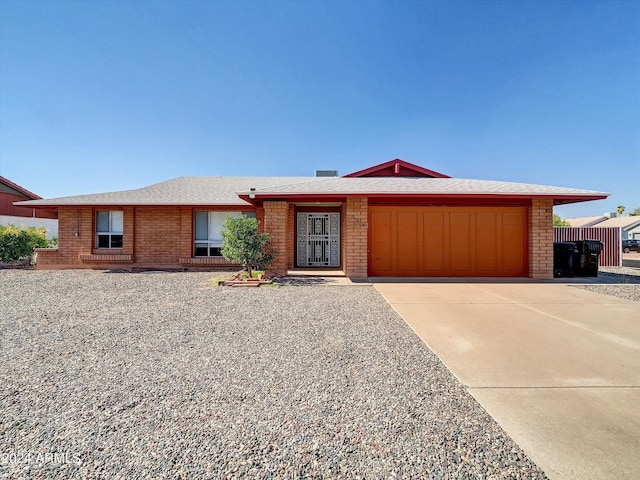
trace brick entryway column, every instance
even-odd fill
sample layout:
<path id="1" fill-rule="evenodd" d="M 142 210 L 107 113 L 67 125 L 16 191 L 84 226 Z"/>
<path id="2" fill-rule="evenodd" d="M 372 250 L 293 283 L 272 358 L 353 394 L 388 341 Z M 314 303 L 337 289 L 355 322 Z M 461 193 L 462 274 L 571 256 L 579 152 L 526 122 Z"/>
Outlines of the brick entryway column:
<path id="1" fill-rule="evenodd" d="M 550 199 L 533 199 L 530 211 L 529 226 L 529 276 L 532 278 L 545 279 L 549 279 L 553 278 L 553 201 Z"/>
<path id="2" fill-rule="evenodd" d="M 342 250 L 343 252 L 343 268 L 347 277 L 352 278 L 367 278 L 368 242 L 367 243 L 368 228 L 368 199 L 360 197 L 348 197 L 343 205 L 343 226 L 344 230 Z"/>
<path id="3" fill-rule="evenodd" d="M 264 219 L 263 230 L 272 236 L 272 246 L 278 252 L 275 260 L 269 270 L 278 275 L 286 275 L 287 271 L 288 247 L 287 237 L 288 233 L 288 216 L 289 204 L 285 201 L 266 201 L 263 203 L 264 213 Z"/>

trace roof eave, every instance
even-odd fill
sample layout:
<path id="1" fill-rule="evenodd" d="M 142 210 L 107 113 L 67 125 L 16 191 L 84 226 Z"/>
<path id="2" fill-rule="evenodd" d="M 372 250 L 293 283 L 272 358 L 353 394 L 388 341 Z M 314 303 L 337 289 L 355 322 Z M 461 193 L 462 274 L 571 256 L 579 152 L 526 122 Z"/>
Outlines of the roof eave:
<path id="1" fill-rule="evenodd" d="M 89 207 L 116 207 L 120 208 L 125 207 L 146 207 L 150 208 L 159 207 L 241 207 L 251 206 L 251 202 L 218 202 L 214 203 L 210 202 L 180 203 L 173 202 L 169 203 L 146 203 L 100 202 L 95 202 L 89 203 L 85 202 L 73 203 L 58 203 L 36 204 L 31 204 L 29 200 L 24 202 L 14 202 L 14 205 L 24 207 L 44 209 L 72 207 L 70 208 Z"/>
<path id="2" fill-rule="evenodd" d="M 349 197 L 363 197 L 415 199 L 428 200 L 432 198 L 462 199 L 473 200 L 490 199 L 513 200 L 525 200 L 549 198 L 553 199 L 554 205 L 560 205 L 588 201 L 606 199 L 610 194 L 591 194 L 587 195 L 571 194 L 542 194 L 538 193 L 530 194 L 477 193 L 429 193 L 355 192 L 328 193 L 324 192 L 306 193 L 261 193 L 255 192 L 250 194 L 242 193 L 238 196 L 248 202 L 255 203 L 259 201 L 282 199 L 312 199 L 317 201 L 343 199 Z"/>
<path id="3" fill-rule="evenodd" d="M 582 195 L 554 195 L 554 205 L 563 205 L 567 204 L 578 203 L 587 201 L 600 200 L 606 199 L 611 194 L 607 193 L 602 194 Z"/>

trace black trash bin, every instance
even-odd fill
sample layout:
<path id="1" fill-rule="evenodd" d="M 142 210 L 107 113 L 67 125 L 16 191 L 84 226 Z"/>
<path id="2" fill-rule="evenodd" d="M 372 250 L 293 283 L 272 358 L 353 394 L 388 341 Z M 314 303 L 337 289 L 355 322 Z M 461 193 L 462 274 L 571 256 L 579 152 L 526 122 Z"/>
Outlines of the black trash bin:
<path id="1" fill-rule="evenodd" d="M 603 243 L 597 240 L 583 240 L 575 242 L 579 254 L 576 262 L 574 258 L 574 271 L 576 276 L 591 277 L 597 277 L 598 275 L 599 257 L 603 249 Z"/>
<path id="2" fill-rule="evenodd" d="M 579 260 L 579 253 L 576 242 L 556 242 L 553 244 L 554 250 L 554 265 L 553 267 L 554 277 L 572 277 L 576 275 L 575 269 Z"/>

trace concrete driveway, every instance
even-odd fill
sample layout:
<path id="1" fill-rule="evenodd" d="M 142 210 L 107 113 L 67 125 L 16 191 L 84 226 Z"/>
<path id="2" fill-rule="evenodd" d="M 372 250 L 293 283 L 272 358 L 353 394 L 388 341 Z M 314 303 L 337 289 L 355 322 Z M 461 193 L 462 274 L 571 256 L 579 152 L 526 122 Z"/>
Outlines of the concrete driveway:
<path id="1" fill-rule="evenodd" d="M 471 283 L 376 283 L 375 287 L 506 431 L 547 474 L 552 479 L 636 479 L 640 470 L 640 304 L 556 283 Z"/>

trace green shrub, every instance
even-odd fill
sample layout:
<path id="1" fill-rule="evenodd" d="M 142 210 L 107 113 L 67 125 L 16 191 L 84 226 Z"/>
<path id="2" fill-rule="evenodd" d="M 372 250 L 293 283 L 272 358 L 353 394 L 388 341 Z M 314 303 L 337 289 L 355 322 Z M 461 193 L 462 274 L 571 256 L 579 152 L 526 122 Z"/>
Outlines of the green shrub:
<path id="1" fill-rule="evenodd" d="M 7 262 L 11 262 L 31 256 L 34 252 L 35 248 L 45 248 L 49 246 L 49 242 L 47 239 L 45 227 L 31 227 L 24 229 L 17 228 L 13 225 L 4 226 L 0 225 L 0 261 Z"/>
<path id="2" fill-rule="evenodd" d="M 570 222 L 561 218 L 558 214 L 553 214 L 553 226 L 571 226 Z"/>
<path id="3" fill-rule="evenodd" d="M 242 265 L 244 269 L 248 271 L 249 277 L 252 278 L 252 270 L 255 269 L 265 270 L 274 261 L 276 252 L 271 248 L 270 235 L 258 232 L 258 228 L 259 222 L 255 218 L 243 216 L 236 217 L 227 216 L 224 222 L 222 234 L 223 238 L 222 253 L 225 259 L 233 261 Z"/>

